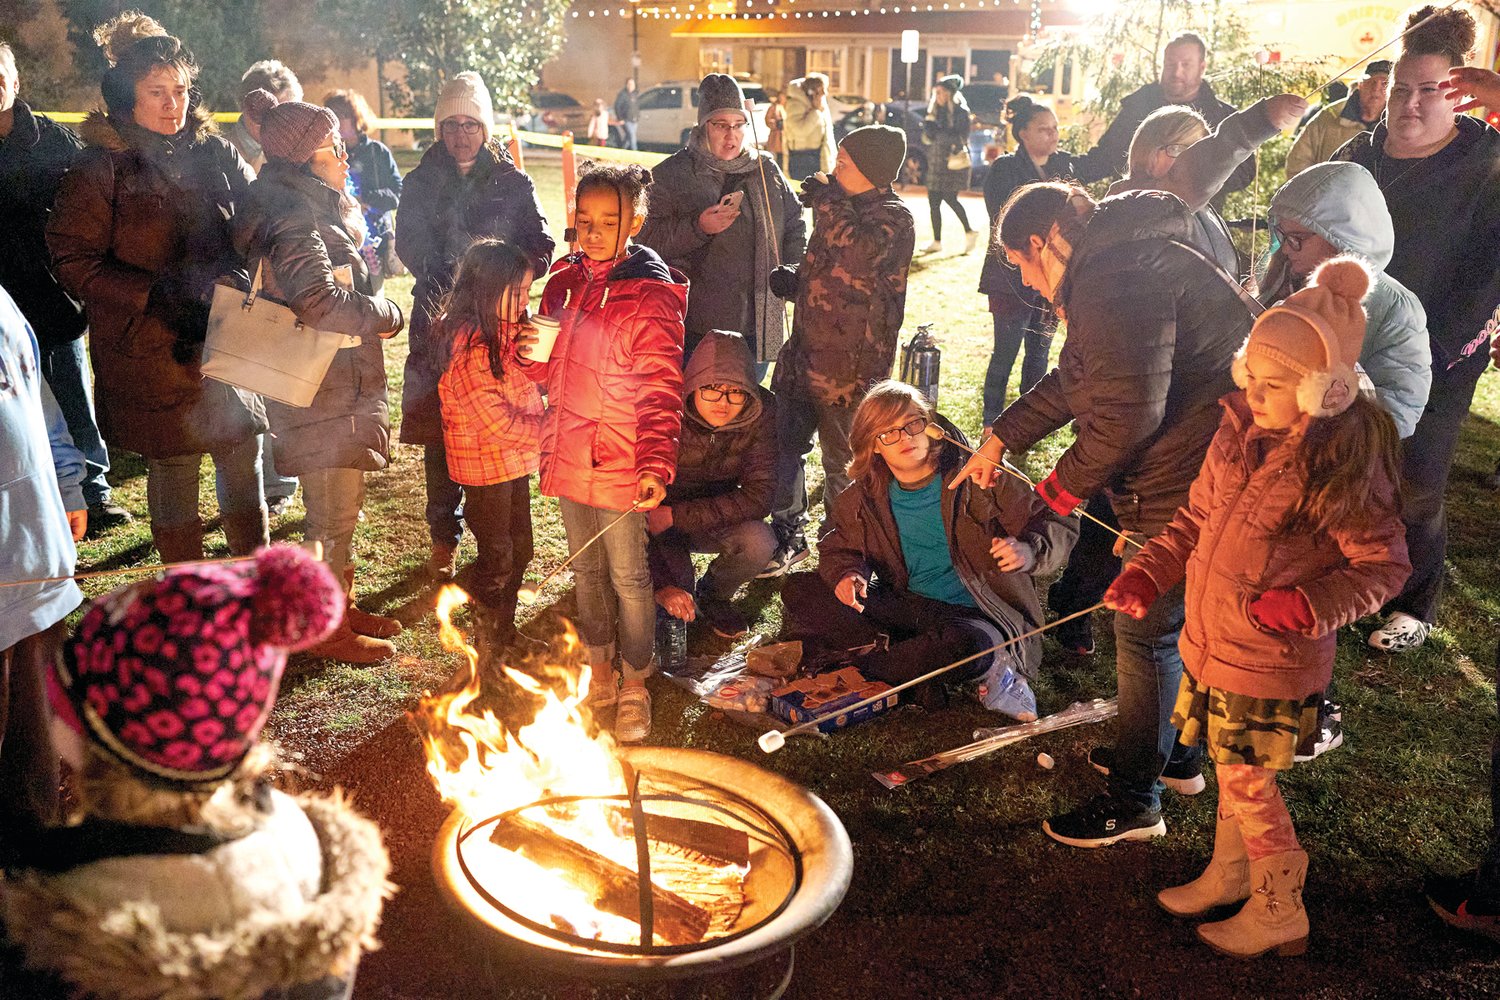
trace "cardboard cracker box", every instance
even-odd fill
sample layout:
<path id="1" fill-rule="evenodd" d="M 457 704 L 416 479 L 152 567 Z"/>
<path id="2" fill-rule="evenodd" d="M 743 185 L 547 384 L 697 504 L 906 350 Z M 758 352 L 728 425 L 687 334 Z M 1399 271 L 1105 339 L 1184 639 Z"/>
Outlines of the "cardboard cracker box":
<path id="1" fill-rule="evenodd" d="M 864 678 L 855 667 L 847 667 L 837 671 L 800 679 L 771 692 L 770 711 L 778 718 L 792 724 L 798 724 L 829 713 L 837 712 L 841 707 L 855 704 L 890 689 L 890 685 Z M 899 695 L 893 694 L 848 713 L 833 715 L 817 727 L 819 731 L 827 733 L 866 721 L 895 706 Z"/>

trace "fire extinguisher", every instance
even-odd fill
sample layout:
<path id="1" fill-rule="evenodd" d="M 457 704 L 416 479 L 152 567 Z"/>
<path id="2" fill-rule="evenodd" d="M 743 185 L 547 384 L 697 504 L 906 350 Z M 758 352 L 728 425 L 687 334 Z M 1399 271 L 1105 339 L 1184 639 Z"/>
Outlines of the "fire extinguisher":
<path id="1" fill-rule="evenodd" d="M 932 324 L 920 324 L 915 335 L 901 348 L 899 368 L 899 379 L 918 389 L 932 405 L 937 406 L 941 352 L 932 333 Z"/>

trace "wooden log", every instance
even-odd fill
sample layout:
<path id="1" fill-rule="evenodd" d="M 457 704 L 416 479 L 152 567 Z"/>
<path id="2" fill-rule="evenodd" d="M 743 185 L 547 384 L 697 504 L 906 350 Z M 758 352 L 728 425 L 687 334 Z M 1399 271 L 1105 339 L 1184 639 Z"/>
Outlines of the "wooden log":
<path id="1" fill-rule="evenodd" d="M 704 856 L 707 863 L 731 864 L 743 868 L 750 864 L 750 848 L 748 832 L 718 823 L 650 813 L 646 813 L 647 839 L 686 849 Z M 619 808 L 613 811 L 613 824 L 623 837 L 633 837 L 633 823 L 629 809 Z"/>
<path id="2" fill-rule="evenodd" d="M 499 846 L 517 852 L 542 867 L 567 872 L 570 879 L 592 896 L 595 906 L 604 911 L 637 922 L 640 918 L 639 880 L 637 874 L 541 823 L 516 815 L 496 825 L 490 839 Z M 711 924 L 708 911 L 653 883 L 651 887 L 654 915 L 654 933 L 672 944 L 687 944 L 700 942 Z"/>

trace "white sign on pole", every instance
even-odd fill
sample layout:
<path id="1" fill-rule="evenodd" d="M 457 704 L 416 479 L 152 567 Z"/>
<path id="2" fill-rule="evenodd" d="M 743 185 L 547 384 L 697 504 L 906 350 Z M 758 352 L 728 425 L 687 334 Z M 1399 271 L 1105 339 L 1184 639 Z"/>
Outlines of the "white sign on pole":
<path id="1" fill-rule="evenodd" d="M 901 52 L 900 59 L 902 63 L 913 64 L 919 61 L 919 30 L 908 29 L 901 32 Z"/>

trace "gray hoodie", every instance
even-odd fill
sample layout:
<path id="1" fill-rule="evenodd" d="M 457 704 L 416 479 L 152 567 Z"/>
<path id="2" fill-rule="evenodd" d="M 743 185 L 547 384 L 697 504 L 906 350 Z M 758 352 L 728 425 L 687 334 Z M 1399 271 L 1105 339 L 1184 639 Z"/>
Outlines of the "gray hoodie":
<path id="1" fill-rule="evenodd" d="M 1340 251 L 1365 260 L 1377 273 L 1364 303 L 1368 316 L 1360 364 L 1373 383 L 1378 401 L 1392 415 L 1402 439 L 1411 435 L 1426 404 L 1430 388 L 1432 358 L 1425 311 L 1415 294 L 1384 272 L 1394 250 L 1394 230 L 1386 202 L 1373 176 L 1363 167 L 1347 161 L 1315 164 L 1288 181 L 1275 195 L 1270 206 L 1270 223 L 1290 220 L 1320 236 Z M 1292 289 L 1280 253 L 1272 258 L 1261 296 L 1268 302 L 1282 300 Z"/>

